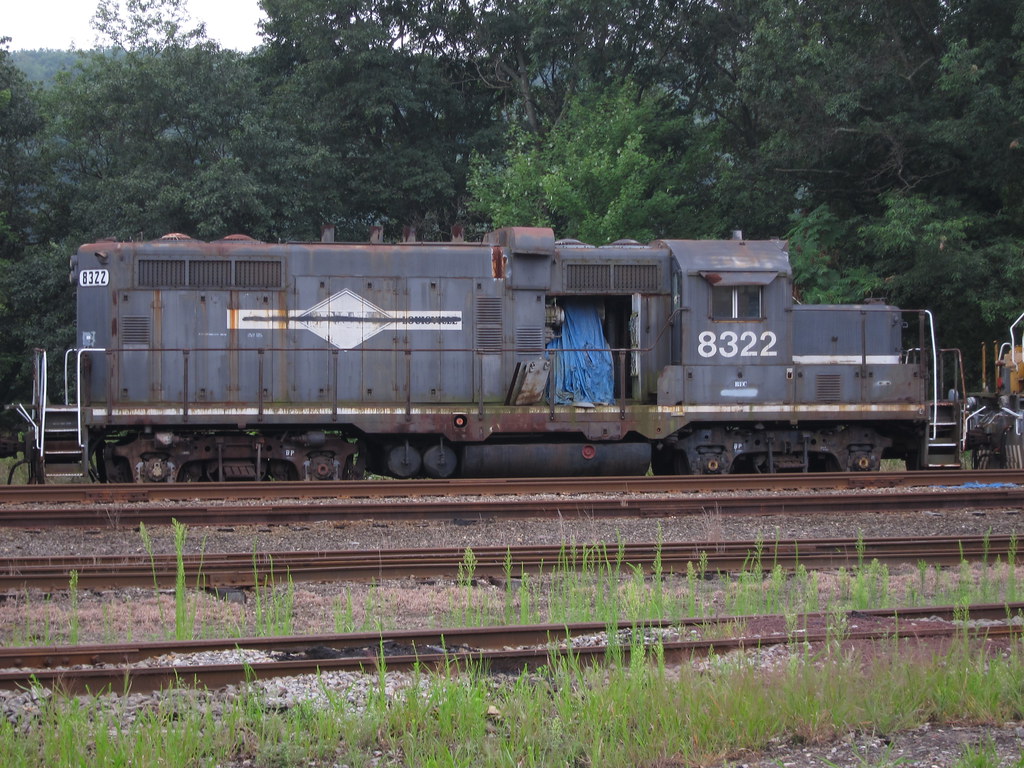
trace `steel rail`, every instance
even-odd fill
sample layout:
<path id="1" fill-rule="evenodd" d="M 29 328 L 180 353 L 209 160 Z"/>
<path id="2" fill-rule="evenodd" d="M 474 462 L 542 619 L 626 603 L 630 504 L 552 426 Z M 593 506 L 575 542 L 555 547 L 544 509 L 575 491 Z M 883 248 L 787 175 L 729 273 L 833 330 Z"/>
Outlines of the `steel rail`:
<path id="1" fill-rule="evenodd" d="M 965 561 L 1016 561 L 1020 544 L 1015 534 L 902 538 L 856 538 L 637 543 L 610 543 L 472 547 L 472 576 L 515 578 L 524 573 L 551 572 L 555 570 L 658 569 L 663 573 L 685 573 L 690 569 L 713 573 L 758 569 L 766 572 L 778 567 L 791 571 L 799 565 L 811 570 L 835 568 L 876 560 L 887 563 L 919 563 L 953 566 Z M 180 562 L 189 585 L 205 589 L 244 588 L 287 581 L 362 581 L 456 575 L 467 566 L 467 548 L 377 549 L 373 550 L 289 551 L 246 553 L 209 553 L 181 555 Z M 0 590 L 10 593 L 32 588 L 46 590 L 67 589 L 73 570 L 78 588 L 143 587 L 173 588 L 179 564 L 177 554 L 131 555 L 0 557 Z"/>
<path id="2" fill-rule="evenodd" d="M 557 496 L 513 498 L 435 498 L 403 497 L 399 500 L 325 501 L 317 503 L 277 502 L 266 504 L 192 504 L 161 506 L 130 506 L 91 504 L 84 506 L 10 506 L 0 509 L 0 527 L 108 526 L 169 524 L 173 520 L 192 525 L 235 525 L 281 523 L 304 523 L 320 521 L 405 520 L 470 522 L 488 519 L 599 518 L 639 517 L 644 518 L 716 514 L 745 515 L 806 514 L 832 515 L 871 512 L 919 511 L 956 508 L 1024 508 L 1024 485 L 1007 487 L 959 488 L 945 487 L 886 494 L 875 492 L 742 494 L 734 495 L 668 494 L 585 496 Z"/>
<path id="3" fill-rule="evenodd" d="M 321 482 L 246 482 L 40 485 L 0 486 L 0 504 L 23 503 L 91 502 L 101 504 L 167 500 L 211 500 L 320 498 L 324 499 L 435 496 L 612 493 L 702 493 L 741 490 L 908 488 L 938 485 L 961 485 L 968 482 L 1024 484 L 1024 470 L 992 470 L 950 470 L 902 472 L 745 474 L 636 477 L 498 478 L 486 479 L 325 481 Z"/>
<path id="4" fill-rule="evenodd" d="M 573 637 L 607 631 L 607 624 L 585 624 L 443 630 L 439 631 L 280 638 L 271 640 L 255 638 L 109 646 L 0 649 L 0 690 L 43 686 L 71 694 L 98 693 L 106 691 L 146 692 L 184 685 L 217 688 L 248 680 L 339 671 L 359 672 L 418 668 L 451 670 L 474 666 L 492 671 L 519 672 L 549 664 L 557 658 L 570 656 L 582 663 L 600 663 L 610 658 L 607 644 L 580 648 L 552 647 Z M 966 634 L 979 638 L 1014 637 L 1024 634 L 1024 627 L 1009 624 L 969 629 L 957 625 L 923 626 L 916 622 L 933 617 L 952 619 L 958 617 L 1005 619 L 1024 611 L 1024 603 L 1002 605 L 862 611 L 849 615 L 891 619 L 898 623 L 882 629 L 847 631 L 843 642 L 903 639 L 944 639 Z M 665 641 L 659 644 L 665 659 L 676 664 L 709 653 L 793 643 L 818 643 L 832 639 L 828 631 L 805 631 L 699 640 Z M 290 658 L 276 662 L 153 666 L 131 666 L 129 662 L 150 656 L 238 648 L 285 651 Z M 772 618 L 749 616 L 664 622 L 619 623 L 618 631 L 717 624 Z M 75 662 L 91 652 L 87 664 L 110 664 L 106 666 L 46 668 L 51 665 Z M 632 644 L 626 642 L 616 646 L 618 657 L 628 663 Z M 322 648 L 332 648 L 351 651 L 334 658 L 322 658 Z M 26 663 L 43 665 L 27 669 Z"/>

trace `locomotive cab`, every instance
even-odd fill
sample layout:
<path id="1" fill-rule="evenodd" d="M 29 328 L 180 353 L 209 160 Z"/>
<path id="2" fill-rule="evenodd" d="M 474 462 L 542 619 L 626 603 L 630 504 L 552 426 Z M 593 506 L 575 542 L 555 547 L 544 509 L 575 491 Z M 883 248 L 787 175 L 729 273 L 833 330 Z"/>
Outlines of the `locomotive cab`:
<path id="1" fill-rule="evenodd" d="M 673 363 L 663 369 L 658 390 L 658 405 L 685 409 L 690 423 L 664 443 L 654 465 L 657 471 L 710 473 L 878 469 L 884 455 L 906 455 L 916 450 L 925 393 L 922 367 L 901 361 L 904 322 L 898 309 L 881 305 L 795 305 L 792 298 L 791 272 L 784 242 L 775 241 L 748 242 L 736 240 L 711 244 L 689 241 L 669 241 L 673 254 L 673 304 L 677 309 L 673 332 Z"/>

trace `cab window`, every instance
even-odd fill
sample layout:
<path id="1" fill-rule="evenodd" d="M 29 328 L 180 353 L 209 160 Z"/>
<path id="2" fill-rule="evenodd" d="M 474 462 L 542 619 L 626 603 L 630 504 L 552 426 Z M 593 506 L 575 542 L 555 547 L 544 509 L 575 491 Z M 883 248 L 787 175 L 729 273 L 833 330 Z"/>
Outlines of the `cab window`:
<path id="1" fill-rule="evenodd" d="M 756 320 L 762 318 L 762 285 L 735 285 L 733 286 L 712 286 L 712 319 L 717 320 Z"/>

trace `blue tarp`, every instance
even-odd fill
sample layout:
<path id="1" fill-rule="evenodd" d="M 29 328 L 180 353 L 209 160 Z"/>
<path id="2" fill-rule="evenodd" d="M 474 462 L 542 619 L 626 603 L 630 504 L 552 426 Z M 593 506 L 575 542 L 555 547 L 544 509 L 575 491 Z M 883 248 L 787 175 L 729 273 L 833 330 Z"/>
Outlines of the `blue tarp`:
<path id="1" fill-rule="evenodd" d="M 573 404 L 586 405 L 609 404 L 613 402 L 614 379 L 612 357 L 603 334 L 599 310 L 601 301 L 585 299 L 566 299 L 563 304 L 564 318 L 561 336 L 552 340 L 547 347 L 554 359 L 552 379 L 556 404 Z"/>
<path id="2" fill-rule="evenodd" d="M 957 486 L 936 485 L 931 487 L 940 488 L 961 488 L 974 489 L 997 488 L 1018 488 L 1017 484 L 1001 482 L 986 483 L 974 482 L 972 481 L 963 483 Z"/>

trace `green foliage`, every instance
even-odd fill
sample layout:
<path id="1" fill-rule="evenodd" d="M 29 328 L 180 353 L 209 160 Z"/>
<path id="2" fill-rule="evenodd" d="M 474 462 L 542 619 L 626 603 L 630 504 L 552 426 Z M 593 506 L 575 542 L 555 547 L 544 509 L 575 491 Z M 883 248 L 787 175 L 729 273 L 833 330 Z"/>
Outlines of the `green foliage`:
<path id="1" fill-rule="evenodd" d="M 37 138 L 44 124 L 39 109 L 37 90 L 14 64 L 10 52 L 5 49 L 10 38 L 0 37 L 0 260 L 19 258 L 28 239 L 28 235 L 38 210 L 41 185 L 45 179 L 44 167 L 39 156 Z"/>
<path id="2" fill-rule="evenodd" d="M 266 113 L 259 100 L 253 63 L 237 53 L 204 46 L 191 47 L 171 46 L 160 50 L 142 49 L 116 55 L 100 52 L 88 55 L 72 74 L 60 76 L 56 85 L 46 93 L 50 135 L 50 159 L 59 174 L 52 196 L 57 217 L 50 226 L 54 237 L 72 232 L 79 241 L 108 236 L 121 238 L 156 237 L 173 230 L 212 240 L 238 231 L 263 236 L 274 217 L 275 191 L 257 179 L 263 168 L 261 140 Z"/>
<path id="3" fill-rule="evenodd" d="M 0 337 L 0 403 L 25 402 L 30 398 L 32 380 L 33 348 L 59 351 L 74 345 L 74 309 L 73 292 L 68 280 L 68 257 L 66 249 L 57 244 L 46 247 L 33 247 L 26 250 L 19 260 L 0 260 L 0 320 L 6 332 Z M 60 364 L 50 365 L 52 393 L 61 393 L 57 382 L 60 375 Z M 8 413 L 3 418 L 13 423 L 13 414 Z"/>
<path id="4" fill-rule="evenodd" d="M 253 561 L 254 588 L 253 590 L 255 627 L 257 636 L 286 636 L 294 633 L 293 621 L 295 589 L 290 572 L 286 573 L 285 584 L 279 584 L 275 577 L 272 558 L 268 564 L 268 572 L 260 579 L 260 559 L 257 554 L 254 542 Z"/>
<path id="5" fill-rule="evenodd" d="M 796 297 L 806 304 L 856 303 L 873 296 L 883 287 L 882 281 L 864 265 L 843 265 L 844 259 L 849 259 L 849 249 L 845 247 L 855 233 L 851 223 L 841 220 L 824 204 L 809 212 L 800 212 L 791 216 L 792 228 L 787 235 Z"/>
<path id="6" fill-rule="evenodd" d="M 510 134 L 511 148 L 503 165 L 493 165 L 478 157 L 470 183 L 477 209 L 486 214 L 495 226 L 526 225 L 550 225 L 563 235 L 602 245 L 624 237 L 645 241 L 678 229 L 684 203 L 679 184 L 667 170 L 679 162 L 676 153 L 657 141 L 671 119 L 665 98 L 639 97 L 635 88 L 629 85 L 598 94 L 570 100 L 564 118 L 541 140 L 512 127 Z"/>
<path id="7" fill-rule="evenodd" d="M 466 221 L 465 194 L 469 157 L 474 150 L 490 154 L 500 135 L 496 96 L 482 85 L 476 62 L 464 56 L 457 33 L 467 25 L 468 8 L 460 5 L 413 3 L 407 6 L 376 0 L 352 5 L 340 14 L 308 0 L 277 0 L 266 4 L 268 45 L 260 55 L 261 66 L 272 72 L 273 89 L 269 96 L 277 130 L 293 142 L 303 177 L 289 188 L 307 223 L 335 222 L 340 238 L 363 240 L 371 224 L 382 223 L 392 238 L 406 225 L 414 226 L 422 239 L 436 239 L 454 223 Z"/>
<path id="8" fill-rule="evenodd" d="M 1023 298 L 1016 288 L 1024 277 L 1024 265 L 1020 258 L 1022 243 L 1017 237 L 992 238 L 985 232 L 994 223 L 987 217 L 953 199 L 895 192 L 882 196 L 884 214 L 860 226 L 858 236 L 865 250 L 873 255 L 874 270 L 883 272 L 888 299 L 904 307 L 936 309 L 943 346 L 972 350 L 980 340 L 1004 336 L 1008 320 L 1019 313 Z"/>
<path id="9" fill-rule="evenodd" d="M 187 8 L 187 0 L 124 0 L 123 8 L 120 0 L 99 0 L 91 24 L 100 37 L 116 47 L 126 50 L 159 50 L 169 46 L 189 45 L 206 40 L 205 25 L 201 22 L 191 29 L 186 29 L 191 22 Z"/>

